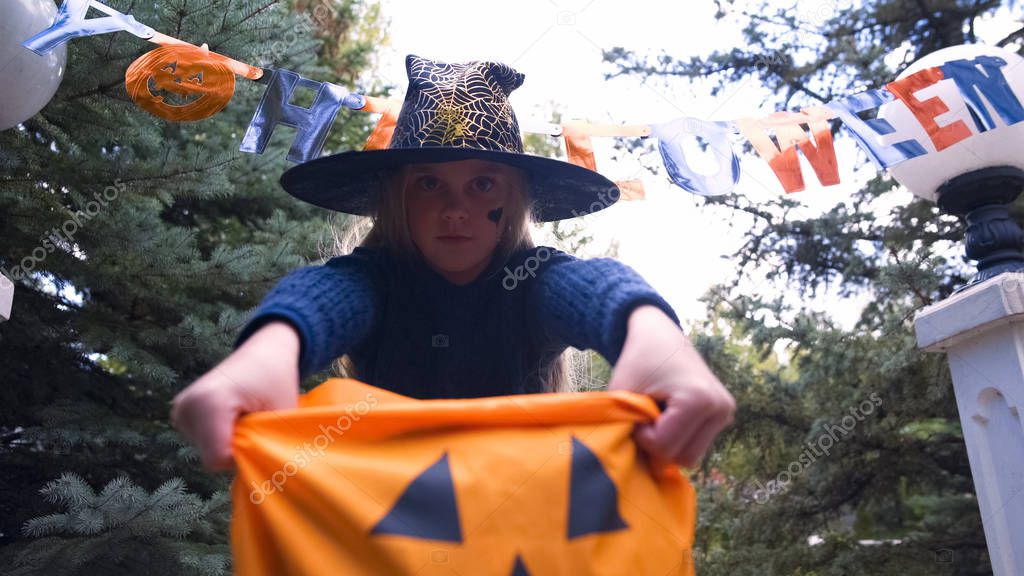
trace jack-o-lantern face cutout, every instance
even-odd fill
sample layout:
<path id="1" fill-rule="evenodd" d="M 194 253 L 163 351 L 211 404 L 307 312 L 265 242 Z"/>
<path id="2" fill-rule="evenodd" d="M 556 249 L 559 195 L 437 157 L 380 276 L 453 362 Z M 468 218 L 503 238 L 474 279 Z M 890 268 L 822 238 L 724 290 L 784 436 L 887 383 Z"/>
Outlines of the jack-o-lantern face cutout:
<path id="1" fill-rule="evenodd" d="M 448 457 L 446 452 L 441 458 L 413 480 L 390 510 L 372 529 L 371 534 L 387 534 L 462 544 L 464 541 Z M 618 490 L 596 455 L 576 437 L 572 436 L 572 453 L 568 487 L 567 530 L 565 536 L 568 541 L 591 534 L 609 533 L 630 528 L 619 513 Z M 511 560 L 510 576 L 527 576 L 531 574 L 521 553 Z"/>
<path id="2" fill-rule="evenodd" d="M 344 574 L 516 576 L 655 574 L 659 576 L 692 576 L 696 497 L 692 487 L 676 468 L 666 467 L 666 474 L 652 475 L 632 438 L 634 425 L 659 414 L 653 399 L 625 393 L 543 394 L 458 400 L 417 401 L 351 380 L 335 379 L 300 398 L 300 410 L 249 414 L 238 422 L 232 447 L 238 472 L 233 486 L 232 551 L 237 575 L 291 574 L 296 575 Z"/>
<path id="3" fill-rule="evenodd" d="M 157 48 L 143 55 L 131 64 L 126 73 L 126 88 L 133 101 L 139 106 L 154 115 L 171 121 L 193 121 L 208 118 L 223 109 L 233 96 L 235 83 L 234 73 L 207 51 L 193 46 L 171 45 Z"/>

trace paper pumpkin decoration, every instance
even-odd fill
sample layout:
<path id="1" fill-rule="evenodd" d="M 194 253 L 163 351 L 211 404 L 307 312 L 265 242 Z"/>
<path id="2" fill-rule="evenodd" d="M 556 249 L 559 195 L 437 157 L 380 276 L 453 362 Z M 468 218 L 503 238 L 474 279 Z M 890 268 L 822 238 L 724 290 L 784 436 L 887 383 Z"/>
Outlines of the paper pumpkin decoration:
<path id="1" fill-rule="evenodd" d="M 126 87 L 129 95 L 138 106 L 158 117 L 173 121 L 193 121 L 207 118 L 222 110 L 233 96 L 235 84 L 234 72 L 207 50 L 189 45 L 169 45 L 157 48 L 145 54 L 133 62 L 126 71 Z"/>
<path id="2" fill-rule="evenodd" d="M 300 399 L 299 409 L 249 414 L 238 420 L 233 443 L 237 472 L 233 485 L 231 540 L 236 573 L 244 575 L 299 574 L 471 574 L 475 576 L 624 574 L 693 575 L 691 553 L 695 526 L 695 492 L 678 468 L 670 465 L 653 475 L 631 437 L 634 423 L 653 420 L 659 410 L 649 397 L 622 391 L 567 394 L 539 394 L 456 400 L 415 400 L 349 379 L 331 379 Z"/>
<path id="3" fill-rule="evenodd" d="M 957 176 L 988 167 L 1007 166 L 1024 170 L 1024 121 L 1024 58 L 1008 50 L 996 47 L 975 44 L 949 47 L 932 53 L 915 62 L 887 86 L 897 99 L 879 108 L 878 117 L 891 124 L 895 132 L 887 136 L 887 143 L 910 142 L 917 155 L 887 168 L 894 178 L 916 195 L 935 202 L 939 186 Z"/>

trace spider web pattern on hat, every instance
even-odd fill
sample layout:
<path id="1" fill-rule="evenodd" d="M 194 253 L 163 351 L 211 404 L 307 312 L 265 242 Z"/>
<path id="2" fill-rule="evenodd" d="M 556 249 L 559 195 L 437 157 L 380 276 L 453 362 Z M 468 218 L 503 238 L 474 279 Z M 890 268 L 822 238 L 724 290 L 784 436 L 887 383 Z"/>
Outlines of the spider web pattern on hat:
<path id="1" fill-rule="evenodd" d="M 409 61 L 410 90 L 402 114 L 407 117 L 399 120 L 389 148 L 448 146 L 522 153 L 522 141 L 515 115 L 507 98 L 493 98 L 499 90 L 506 96 L 523 83 L 524 76 L 505 64 L 490 62 L 473 62 L 462 64 L 444 64 L 413 56 Z"/>

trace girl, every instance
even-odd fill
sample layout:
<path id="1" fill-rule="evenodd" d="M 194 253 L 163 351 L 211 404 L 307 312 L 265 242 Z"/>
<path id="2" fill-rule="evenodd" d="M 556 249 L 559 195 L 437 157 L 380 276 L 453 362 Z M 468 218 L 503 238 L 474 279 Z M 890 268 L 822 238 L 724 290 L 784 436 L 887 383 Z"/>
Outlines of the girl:
<path id="1" fill-rule="evenodd" d="M 562 353 L 569 347 L 597 350 L 615 367 L 608 387 L 648 394 L 666 406 L 656 422 L 637 427 L 636 441 L 654 459 L 695 467 L 721 429 L 731 423 L 736 403 L 686 339 L 674 310 L 631 268 L 609 258 L 582 260 L 553 248 L 533 246 L 529 224 L 582 215 L 607 207 L 594 199 L 620 197 L 615 185 L 597 173 L 569 163 L 523 154 L 520 132 L 506 96 L 523 82 L 523 75 L 500 63 L 445 64 L 410 55 L 406 60 L 410 84 L 388 148 L 338 154 L 298 165 L 284 174 L 281 185 L 297 198 L 338 211 L 372 217 L 372 230 L 353 252 L 289 274 L 270 291 L 238 338 L 235 352 L 174 398 L 171 417 L 175 427 L 196 444 L 205 467 L 212 470 L 231 468 L 231 438 L 235 420 L 243 413 L 296 407 L 300 379 L 320 371 L 340 356 L 348 377 L 416 398 L 472 397 L 570 390 Z"/>

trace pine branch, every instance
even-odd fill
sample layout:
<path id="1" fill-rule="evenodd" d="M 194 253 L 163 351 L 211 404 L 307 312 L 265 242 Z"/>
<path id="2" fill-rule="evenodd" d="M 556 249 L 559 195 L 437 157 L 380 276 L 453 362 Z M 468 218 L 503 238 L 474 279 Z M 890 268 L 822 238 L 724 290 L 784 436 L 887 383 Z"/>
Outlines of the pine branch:
<path id="1" fill-rule="evenodd" d="M 1024 25 L 1013 32 L 996 42 L 996 46 L 1005 47 L 1010 44 L 1020 39 L 1024 39 Z"/>

